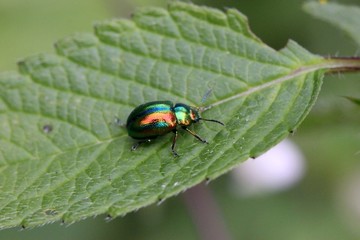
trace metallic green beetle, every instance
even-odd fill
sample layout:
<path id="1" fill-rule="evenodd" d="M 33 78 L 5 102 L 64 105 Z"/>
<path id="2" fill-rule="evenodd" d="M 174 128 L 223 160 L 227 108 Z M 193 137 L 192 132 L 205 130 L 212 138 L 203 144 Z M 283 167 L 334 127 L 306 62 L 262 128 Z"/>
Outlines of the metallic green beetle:
<path id="1" fill-rule="evenodd" d="M 188 129 L 188 126 L 201 120 L 215 122 L 224 125 L 222 122 L 216 120 L 200 118 L 199 114 L 199 110 L 195 108 L 182 103 L 176 103 L 175 105 L 170 101 L 153 101 L 138 106 L 131 112 L 127 120 L 126 127 L 129 136 L 140 141 L 132 146 L 132 150 L 134 150 L 141 144 L 145 142 L 150 142 L 150 140 L 173 131 L 174 135 L 171 148 L 174 156 L 179 156 L 175 150 L 175 146 L 178 135 L 177 128 L 179 126 L 188 132 L 203 143 L 207 143 L 207 141 L 192 131 Z"/>

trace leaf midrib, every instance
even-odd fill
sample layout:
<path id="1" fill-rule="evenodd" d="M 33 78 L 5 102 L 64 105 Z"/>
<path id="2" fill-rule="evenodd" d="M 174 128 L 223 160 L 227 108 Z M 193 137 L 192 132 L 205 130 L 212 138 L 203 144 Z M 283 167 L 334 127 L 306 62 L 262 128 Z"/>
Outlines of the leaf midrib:
<path id="1" fill-rule="evenodd" d="M 308 65 L 304 67 L 300 67 L 292 71 L 288 74 L 264 83 L 256 86 L 253 86 L 247 90 L 243 92 L 239 93 L 227 98 L 215 102 L 207 107 L 202 108 L 201 110 L 204 111 L 211 109 L 213 107 L 221 105 L 228 102 L 239 98 L 244 97 L 259 91 L 267 89 L 293 79 L 302 75 L 303 75 L 320 70 L 322 70 L 336 68 L 340 67 L 336 62 L 333 66 L 329 65 L 328 66 L 326 62 L 322 62 L 311 65 Z"/>

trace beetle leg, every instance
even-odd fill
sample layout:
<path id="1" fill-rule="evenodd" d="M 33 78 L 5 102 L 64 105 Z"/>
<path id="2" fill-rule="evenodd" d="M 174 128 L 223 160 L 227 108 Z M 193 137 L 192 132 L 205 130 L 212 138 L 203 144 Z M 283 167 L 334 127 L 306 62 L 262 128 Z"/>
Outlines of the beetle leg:
<path id="1" fill-rule="evenodd" d="M 172 150 L 172 154 L 173 152 L 174 157 L 178 157 L 179 156 L 175 150 L 175 146 L 178 135 L 178 133 L 176 129 L 173 130 L 174 135 L 171 148 Z"/>
<path id="2" fill-rule="evenodd" d="M 198 135 L 194 132 L 189 129 L 185 126 L 181 127 L 200 141 L 204 143 L 209 143 L 204 139 L 203 139 Z"/>
<path id="3" fill-rule="evenodd" d="M 146 139 L 146 140 L 139 141 L 134 144 L 131 148 L 131 151 L 133 151 L 137 149 L 139 145 L 146 142 L 150 142 L 151 140 L 150 139 Z"/>
<path id="4" fill-rule="evenodd" d="M 136 142 L 136 143 L 132 145 L 131 150 L 133 151 L 137 149 L 137 148 L 140 144 L 140 142 Z"/>

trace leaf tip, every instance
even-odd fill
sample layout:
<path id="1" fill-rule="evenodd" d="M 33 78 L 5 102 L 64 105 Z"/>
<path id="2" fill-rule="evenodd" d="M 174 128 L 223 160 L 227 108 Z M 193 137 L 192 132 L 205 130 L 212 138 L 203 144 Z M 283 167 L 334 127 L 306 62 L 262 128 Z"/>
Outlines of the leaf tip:
<path id="1" fill-rule="evenodd" d="M 161 205 L 165 200 L 165 198 L 163 198 L 159 197 L 157 200 L 157 206 Z"/>
<path id="2" fill-rule="evenodd" d="M 111 214 L 107 213 L 105 219 L 106 222 L 108 222 L 112 220 L 113 220 L 113 216 Z"/>
<path id="3" fill-rule="evenodd" d="M 294 135 L 296 133 L 296 129 L 290 129 L 288 130 L 289 134 Z"/>
<path id="4" fill-rule="evenodd" d="M 345 98 L 355 104 L 359 106 L 360 106 L 360 98 L 353 97 L 347 96 L 342 96 Z"/>
<path id="5" fill-rule="evenodd" d="M 205 184 L 207 185 L 213 180 L 209 177 L 206 177 L 205 180 Z"/>

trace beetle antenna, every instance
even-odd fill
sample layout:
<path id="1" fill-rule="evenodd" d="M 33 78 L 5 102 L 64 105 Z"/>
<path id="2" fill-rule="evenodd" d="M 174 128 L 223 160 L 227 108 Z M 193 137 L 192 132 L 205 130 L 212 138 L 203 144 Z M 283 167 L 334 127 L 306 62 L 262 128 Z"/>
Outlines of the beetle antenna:
<path id="1" fill-rule="evenodd" d="M 214 122 L 220 124 L 224 126 L 225 124 L 217 120 L 209 119 L 200 118 L 197 120 L 209 121 L 210 122 Z"/>
<path id="2" fill-rule="evenodd" d="M 212 92 L 212 88 L 210 88 L 204 95 L 202 98 L 201 103 L 203 104 Z"/>

